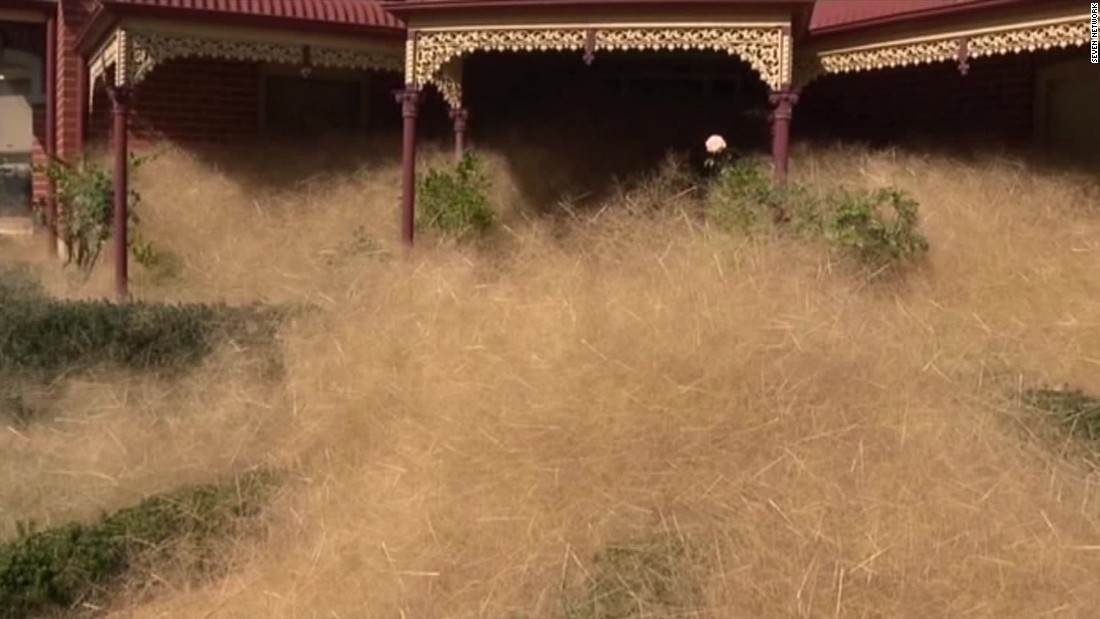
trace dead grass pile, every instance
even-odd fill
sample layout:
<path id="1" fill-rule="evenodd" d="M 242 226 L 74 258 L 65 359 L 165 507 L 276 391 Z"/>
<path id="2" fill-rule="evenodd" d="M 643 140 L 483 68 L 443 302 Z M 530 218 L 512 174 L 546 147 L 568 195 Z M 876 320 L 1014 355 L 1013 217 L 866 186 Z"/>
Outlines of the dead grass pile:
<path id="1" fill-rule="evenodd" d="M 382 249 L 393 250 L 397 171 L 391 164 L 262 199 L 244 185 L 180 154 L 161 160 L 163 187 L 148 179 L 149 237 L 180 255 L 187 268 L 179 282 L 149 295 L 249 299 L 282 296 L 315 301 L 324 311 L 297 319 L 284 336 L 287 375 L 277 394 L 245 395 L 252 388 L 231 376 L 176 387 L 183 415 L 172 416 L 117 399 L 132 379 L 73 399 L 101 415 L 63 437 L 60 422 L 8 440 L 66 453 L 65 467 L 83 474 L 42 490 L 81 503 L 81 484 L 106 477 L 94 500 L 230 468 L 243 460 L 268 460 L 294 472 L 288 494 L 273 510 L 266 542 L 245 552 L 250 560 L 213 587 L 180 591 L 123 611 L 118 616 L 334 617 L 889 616 L 1088 616 L 1100 603 L 1100 518 L 1097 476 L 1082 460 L 1062 457 L 1016 408 L 1012 394 L 1033 383 L 1066 383 L 1100 394 L 1100 283 L 1100 203 L 1091 185 L 1002 160 L 973 164 L 903 153 L 819 149 L 800 153 L 797 167 L 806 183 L 897 184 L 917 197 L 932 249 L 926 265 L 900 282 L 870 285 L 822 250 L 791 241 L 735 239 L 710 230 L 678 209 L 646 218 L 623 208 L 575 221 L 564 234 L 538 222 L 512 228 L 494 250 L 424 244 L 413 254 L 344 252 L 336 263 L 319 258 L 363 224 Z M 1 487 L 44 478 L 45 456 L 24 446 L 24 466 Z M 32 512 L 50 513 L 54 499 L 40 495 Z"/>

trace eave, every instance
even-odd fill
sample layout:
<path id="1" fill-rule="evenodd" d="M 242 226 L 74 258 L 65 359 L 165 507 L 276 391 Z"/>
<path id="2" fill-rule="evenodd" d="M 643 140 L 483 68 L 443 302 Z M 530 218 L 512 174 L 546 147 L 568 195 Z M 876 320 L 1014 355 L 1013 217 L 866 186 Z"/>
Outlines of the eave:
<path id="1" fill-rule="evenodd" d="M 396 1 L 382 2 L 382 7 L 397 18 L 407 21 L 406 17 L 414 15 L 467 13 L 482 12 L 497 9 L 528 10 L 544 12 L 551 12 L 557 8 L 582 9 L 600 12 L 634 9 L 651 9 L 656 8 L 682 10 L 726 8 L 735 6 L 753 9 L 770 9 L 774 10 L 807 9 L 812 6 L 814 0 L 688 0 L 673 2 L 666 0 L 452 0 L 430 0 Z"/>
<path id="2" fill-rule="evenodd" d="M 996 8 L 1008 5 L 1022 5 L 1028 0 L 981 0 L 965 4 L 948 5 L 851 21 L 813 28 L 809 33 L 814 37 L 826 37 L 833 34 L 848 33 L 880 27 L 902 24 L 909 25 L 916 25 L 941 18 L 949 18 L 963 14 L 979 12 L 992 8 Z"/>

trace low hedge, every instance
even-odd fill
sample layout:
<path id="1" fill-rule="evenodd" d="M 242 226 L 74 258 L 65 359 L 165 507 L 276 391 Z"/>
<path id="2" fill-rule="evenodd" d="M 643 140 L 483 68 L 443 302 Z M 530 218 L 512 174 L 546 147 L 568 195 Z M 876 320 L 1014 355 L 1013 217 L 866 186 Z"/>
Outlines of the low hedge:
<path id="1" fill-rule="evenodd" d="M 222 342 L 232 341 L 243 349 L 265 350 L 274 342 L 283 311 L 269 306 L 238 306 L 194 304 L 169 305 L 145 303 L 115 304 L 104 301 L 62 301 L 54 299 L 16 296 L 0 300 L 0 371 L 66 371 L 99 365 L 118 366 L 138 370 L 166 370 L 195 365 L 203 360 Z"/>
<path id="2" fill-rule="evenodd" d="M 208 570 L 215 565 L 217 547 L 240 530 L 241 526 L 258 515 L 270 497 L 277 481 L 276 476 L 267 470 L 247 474 L 227 483 L 197 486 L 150 498 L 135 506 L 110 514 L 91 525 L 69 524 L 37 532 L 23 528 L 18 538 L 0 546 L 0 619 L 22 619 L 73 606 L 83 601 L 102 598 L 126 571 L 140 562 L 150 562 L 173 557 L 173 550 L 186 544 L 189 551 L 200 553 L 194 569 Z"/>

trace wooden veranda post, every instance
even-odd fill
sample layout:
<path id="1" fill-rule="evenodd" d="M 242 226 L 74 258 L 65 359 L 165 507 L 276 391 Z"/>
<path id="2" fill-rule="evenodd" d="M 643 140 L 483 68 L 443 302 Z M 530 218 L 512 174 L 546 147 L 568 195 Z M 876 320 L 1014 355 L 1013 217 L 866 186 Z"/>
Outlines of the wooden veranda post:
<path id="1" fill-rule="evenodd" d="M 113 197 L 113 224 L 116 298 L 120 303 L 129 300 L 128 283 L 128 232 L 127 228 L 129 183 L 128 172 L 128 125 L 132 92 L 128 85 L 110 86 L 108 91 L 112 104 L 113 130 L 112 136 L 114 196 Z"/>
<path id="2" fill-rule="evenodd" d="M 469 114 L 467 109 L 463 108 L 452 108 L 449 113 L 453 123 L 454 137 L 454 154 L 456 162 L 460 161 L 464 158 L 466 150 L 466 138 L 468 127 Z"/>
<path id="3" fill-rule="evenodd" d="M 799 94 L 787 85 L 780 89 L 772 92 L 769 99 L 774 108 L 771 118 L 772 122 L 772 147 L 774 182 L 777 186 L 785 185 L 787 181 L 789 165 L 789 154 L 790 126 L 793 115 L 793 109 L 798 100 Z"/>
<path id="4" fill-rule="evenodd" d="M 402 165 L 401 228 L 401 236 L 403 243 L 407 246 L 412 246 L 414 241 L 415 203 L 415 188 L 416 175 L 415 170 L 417 142 L 416 125 L 420 92 L 413 84 L 407 84 L 405 88 L 395 93 L 397 101 L 401 106 L 403 122 Z"/>

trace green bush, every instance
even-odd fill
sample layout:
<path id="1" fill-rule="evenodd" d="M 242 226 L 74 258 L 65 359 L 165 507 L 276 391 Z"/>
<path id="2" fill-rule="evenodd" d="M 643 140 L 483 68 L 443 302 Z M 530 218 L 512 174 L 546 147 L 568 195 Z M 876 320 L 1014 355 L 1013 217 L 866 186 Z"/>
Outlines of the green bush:
<path id="1" fill-rule="evenodd" d="M 929 244 L 919 229 L 917 202 L 898 188 L 885 188 L 874 191 L 858 190 L 843 190 L 830 193 L 820 193 L 793 182 L 784 187 L 774 187 L 768 167 L 760 162 L 739 161 L 719 166 L 708 191 L 708 217 L 726 231 L 751 234 L 769 231 L 789 232 L 811 241 L 824 241 L 848 255 L 860 264 L 877 272 L 909 263 L 928 252 Z"/>
<path id="2" fill-rule="evenodd" d="M 275 308 L 256 305 L 236 307 L 221 305 L 167 305 L 139 303 L 120 305 L 107 302 L 72 302 L 44 299 L 0 300 L 0 372 L 31 371 L 57 373 L 99 365 L 117 366 L 137 370 L 172 370 L 194 365 L 202 361 L 222 342 L 231 340 L 240 347 L 271 355 L 279 323 L 285 313 Z"/>
<path id="3" fill-rule="evenodd" d="M 66 248 L 66 264 L 75 264 L 83 273 L 90 273 L 96 264 L 106 242 L 111 235 L 113 226 L 114 181 L 109 171 L 85 158 L 73 166 L 57 159 L 35 169 L 55 182 L 58 205 L 58 220 L 53 228 Z M 130 188 L 128 200 L 128 247 L 138 263 L 155 269 L 166 260 L 149 242 L 142 237 L 138 228 L 140 221 L 137 211 L 141 200 L 140 194 Z M 147 162 L 150 158 L 131 155 L 129 165 L 131 174 Z M 36 207 L 40 223 L 45 224 L 44 204 L 40 203 Z"/>
<path id="4" fill-rule="evenodd" d="M 93 595 L 102 595 L 102 590 L 139 563 L 150 563 L 171 558 L 183 547 L 189 552 L 189 567 L 202 574 L 216 565 L 218 547 L 249 519 L 256 517 L 270 497 L 277 479 L 268 471 L 246 474 L 230 483 L 197 486 L 150 498 L 135 506 L 103 517 L 92 525 L 69 524 L 37 532 L 30 526 L 21 526 L 19 538 L 0 546 L 0 619 L 20 619 L 37 616 L 51 608 L 61 609 Z"/>
<path id="5" fill-rule="evenodd" d="M 1080 390 L 1061 390 L 1046 388 L 1040 388 L 1024 391 L 1022 400 L 1025 404 L 1052 414 L 1058 423 L 1072 434 L 1093 442 L 1100 439 L 1100 398 L 1089 395 Z"/>
<path id="6" fill-rule="evenodd" d="M 918 207 L 917 202 L 900 190 L 892 188 L 884 188 L 871 192 L 846 191 L 832 196 L 824 230 L 826 239 L 836 246 L 846 251 L 864 265 L 876 270 L 903 265 L 926 253 L 930 245 L 918 228 Z"/>
<path id="7" fill-rule="evenodd" d="M 456 238 L 462 238 L 474 233 L 484 232 L 492 226 L 495 220 L 495 214 L 490 205 L 488 195 L 489 183 L 482 171 L 481 161 L 474 154 L 467 154 L 453 171 L 431 170 L 420 180 L 418 189 L 419 201 L 419 223 L 421 227 L 436 229 L 446 235 Z"/>
<path id="8" fill-rule="evenodd" d="M 739 160 L 731 164 L 719 166 L 708 191 L 708 217 L 722 228 L 730 232 L 753 233 L 768 230 L 784 219 L 784 207 L 783 192 L 773 187 L 772 180 L 767 168 L 758 162 Z"/>

